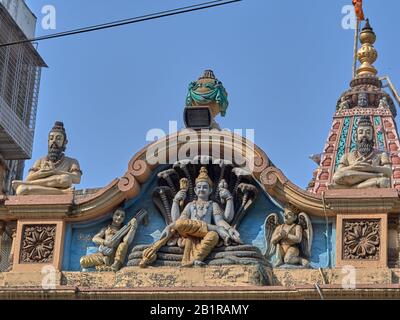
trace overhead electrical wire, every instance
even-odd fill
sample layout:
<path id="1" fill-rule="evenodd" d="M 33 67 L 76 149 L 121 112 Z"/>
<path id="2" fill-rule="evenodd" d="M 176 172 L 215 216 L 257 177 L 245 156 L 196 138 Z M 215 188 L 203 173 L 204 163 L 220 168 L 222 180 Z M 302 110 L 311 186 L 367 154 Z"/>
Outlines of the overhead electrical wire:
<path id="1" fill-rule="evenodd" d="M 199 4 L 183 7 L 141 16 L 125 19 L 107 23 L 95 25 L 91 26 L 62 32 L 38 37 L 30 39 L 26 39 L 3 44 L 0 44 L 0 48 L 3 47 L 26 43 L 31 42 L 35 42 L 79 34 L 91 32 L 106 29 L 117 27 L 125 25 L 137 23 L 145 21 L 158 19 L 166 17 L 190 12 L 197 11 L 242 1 L 243 0 L 217 0 Z"/>

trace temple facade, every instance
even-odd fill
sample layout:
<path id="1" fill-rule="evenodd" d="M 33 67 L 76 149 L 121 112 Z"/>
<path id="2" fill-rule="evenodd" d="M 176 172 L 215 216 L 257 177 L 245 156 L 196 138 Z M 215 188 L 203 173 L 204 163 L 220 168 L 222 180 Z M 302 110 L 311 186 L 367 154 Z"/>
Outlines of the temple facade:
<path id="1" fill-rule="evenodd" d="M 360 34 L 361 47 L 358 53 L 360 65 L 349 89 L 339 98 L 328 138 L 309 186 L 306 191 L 293 184 L 264 151 L 244 137 L 220 129 L 214 118 L 228 113 L 228 93 L 210 69 L 190 84 L 184 112 L 185 129 L 150 144 L 132 156 L 125 174 L 101 189 L 80 190 L 76 187 L 85 168 L 80 168 L 78 160 L 67 156 L 67 131 L 62 122 L 56 122 L 49 132 L 49 154 L 36 161 L 25 180 L 15 180 L 12 185 L 17 195 L 0 197 L 0 233 L 7 239 L 7 250 L 1 249 L 0 298 L 59 298 L 74 299 L 105 298 L 172 298 L 176 299 L 203 298 L 273 299 L 280 298 L 400 298 L 398 287 L 400 257 L 399 252 L 400 173 L 399 140 L 395 119 L 397 111 L 391 95 L 385 90 L 373 64 L 378 57 L 374 45 L 376 36 L 368 21 Z"/>

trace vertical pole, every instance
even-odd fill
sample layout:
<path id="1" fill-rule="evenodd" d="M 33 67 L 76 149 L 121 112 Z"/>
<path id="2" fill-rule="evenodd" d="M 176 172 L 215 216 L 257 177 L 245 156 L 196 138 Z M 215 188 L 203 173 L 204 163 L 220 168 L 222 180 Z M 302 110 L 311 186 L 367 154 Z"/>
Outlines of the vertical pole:
<path id="1" fill-rule="evenodd" d="M 358 48 L 359 34 L 360 22 L 357 17 L 356 19 L 357 19 L 355 32 L 354 41 L 354 51 L 353 68 L 353 78 L 355 78 L 357 69 L 357 54 Z"/>

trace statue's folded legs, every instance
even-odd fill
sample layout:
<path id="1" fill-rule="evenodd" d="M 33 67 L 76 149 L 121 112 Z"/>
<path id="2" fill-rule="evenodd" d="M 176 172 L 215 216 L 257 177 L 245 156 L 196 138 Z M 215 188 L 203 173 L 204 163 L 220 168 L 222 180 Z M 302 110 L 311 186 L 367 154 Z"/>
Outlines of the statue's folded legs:
<path id="1" fill-rule="evenodd" d="M 382 176 L 384 174 L 366 172 L 362 172 L 353 170 L 347 170 L 349 171 L 339 172 L 335 173 L 334 178 L 336 184 L 331 185 L 333 188 L 341 186 L 350 186 L 353 188 L 390 188 L 390 178 Z"/>
<path id="2" fill-rule="evenodd" d="M 177 220 L 174 228 L 181 236 L 185 238 L 185 245 L 184 256 L 182 260 L 182 267 L 188 267 L 201 262 L 207 257 L 218 243 L 219 239 L 217 232 L 213 231 L 209 231 L 206 223 L 202 221 L 194 220 Z"/>
<path id="3" fill-rule="evenodd" d="M 81 267 L 86 269 L 94 267 L 106 265 L 106 260 L 104 255 L 99 252 L 81 257 L 80 262 Z"/>
<path id="4" fill-rule="evenodd" d="M 123 222 L 125 218 L 125 212 L 123 208 L 119 208 L 113 214 L 112 223 L 108 226 L 100 230 L 92 239 L 93 243 L 99 246 L 98 252 L 81 257 L 80 262 L 81 267 L 85 269 L 96 267 L 99 271 L 107 271 L 110 269 L 113 271 L 117 271 L 123 266 L 129 247 L 132 242 L 137 229 L 137 221 L 134 217 L 128 224 L 123 227 Z"/>
<path id="5" fill-rule="evenodd" d="M 295 246 L 285 245 L 280 245 L 279 247 L 281 259 L 278 261 L 277 266 L 278 266 L 283 264 L 309 266 L 309 262 L 306 258 L 301 257 L 299 248 Z"/>
<path id="6" fill-rule="evenodd" d="M 86 269 L 96 267 L 108 266 L 109 267 L 114 264 L 122 265 L 126 257 L 128 249 L 128 244 L 123 242 L 119 244 L 114 254 L 110 256 L 106 256 L 99 252 L 84 256 L 80 259 L 80 263 L 81 267 Z"/>

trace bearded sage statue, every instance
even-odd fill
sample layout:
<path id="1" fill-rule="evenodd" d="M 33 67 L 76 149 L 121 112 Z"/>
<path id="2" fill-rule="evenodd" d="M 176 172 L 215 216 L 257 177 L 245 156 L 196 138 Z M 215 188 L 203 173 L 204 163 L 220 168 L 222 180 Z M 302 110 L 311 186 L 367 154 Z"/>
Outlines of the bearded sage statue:
<path id="1" fill-rule="evenodd" d="M 374 150 L 374 130 L 369 116 L 364 116 L 360 118 L 357 130 L 357 149 L 348 153 L 344 154 L 340 161 L 339 165 L 333 177 L 333 183 L 328 187 L 333 189 L 344 188 L 389 188 L 391 184 L 392 167 L 388 154 L 385 152 Z"/>
<path id="2" fill-rule="evenodd" d="M 48 141 L 48 155 L 45 157 L 36 161 L 31 169 L 25 181 L 13 180 L 12 185 L 17 195 L 60 195 L 72 191 L 72 185 L 80 183 L 82 173 L 78 161 L 72 158 L 66 157 L 64 153 L 68 141 L 64 126 L 62 122 L 56 122 L 49 134 Z"/>

